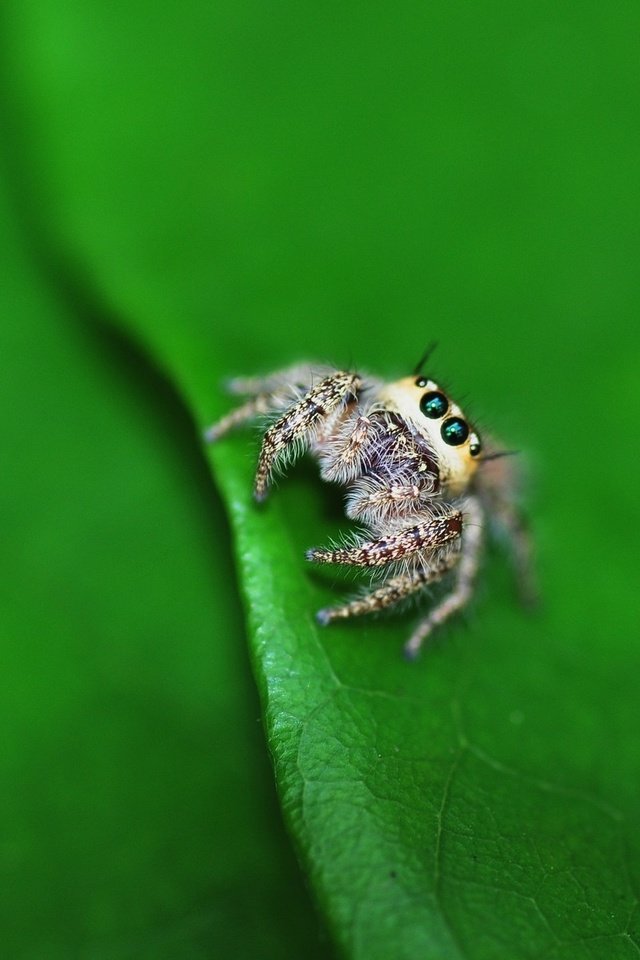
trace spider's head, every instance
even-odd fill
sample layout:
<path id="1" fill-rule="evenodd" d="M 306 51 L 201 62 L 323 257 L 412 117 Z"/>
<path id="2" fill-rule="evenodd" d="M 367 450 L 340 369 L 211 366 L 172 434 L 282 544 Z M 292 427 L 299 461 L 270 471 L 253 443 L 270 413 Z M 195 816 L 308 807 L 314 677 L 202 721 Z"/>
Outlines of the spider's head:
<path id="1" fill-rule="evenodd" d="M 478 466 L 478 459 L 482 448 L 481 441 L 477 433 L 468 422 L 459 406 L 454 402 L 431 380 L 421 375 L 414 375 L 386 385 L 381 394 L 380 399 L 384 408 L 396 412 L 410 425 L 413 431 L 424 437 L 437 458 L 441 484 L 453 495 L 461 494 L 468 486 Z"/>

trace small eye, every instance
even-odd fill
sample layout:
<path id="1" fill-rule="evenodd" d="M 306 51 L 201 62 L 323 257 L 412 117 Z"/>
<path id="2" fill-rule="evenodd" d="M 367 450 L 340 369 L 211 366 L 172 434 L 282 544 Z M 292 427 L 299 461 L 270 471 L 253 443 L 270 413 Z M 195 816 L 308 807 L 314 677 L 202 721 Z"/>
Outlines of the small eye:
<path id="1" fill-rule="evenodd" d="M 427 383 L 427 379 L 423 377 L 419 377 L 415 382 L 415 386 L 416 386 L 420 388 L 424 388 L 425 387 Z"/>
<path id="2" fill-rule="evenodd" d="M 457 417 L 453 417 L 446 420 L 441 427 L 441 434 L 444 441 L 448 444 L 454 446 L 458 446 L 465 442 L 469 434 L 469 428 L 467 424 L 463 419 Z"/>
<path id="3" fill-rule="evenodd" d="M 482 449 L 482 445 L 480 440 L 476 435 L 470 444 L 469 451 L 471 456 L 474 457 L 478 456 Z"/>
<path id="4" fill-rule="evenodd" d="M 435 419 L 439 419 L 443 417 L 447 411 L 448 407 L 448 402 L 445 396 L 439 392 L 428 392 L 420 399 L 420 409 L 428 418 Z"/>

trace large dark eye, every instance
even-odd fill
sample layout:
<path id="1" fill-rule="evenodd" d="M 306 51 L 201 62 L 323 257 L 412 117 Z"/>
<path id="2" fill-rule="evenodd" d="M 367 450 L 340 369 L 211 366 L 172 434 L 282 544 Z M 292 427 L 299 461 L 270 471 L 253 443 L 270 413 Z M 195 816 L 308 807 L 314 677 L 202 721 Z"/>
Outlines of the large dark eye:
<path id="1" fill-rule="evenodd" d="M 439 392 L 428 392 L 420 399 L 420 409 L 428 418 L 435 419 L 439 419 L 443 417 L 447 411 L 448 407 L 448 402 L 445 396 Z"/>
<path id="2" fill-rule="evenodd" d="M 463 419 L 457 417 L 453 417 L 446 420 L 441 427 L 441 434 L 444 441 L 449 445 L 458 446 L 465 442 L 469 434 L 469 428 L 467 424 Z"/>

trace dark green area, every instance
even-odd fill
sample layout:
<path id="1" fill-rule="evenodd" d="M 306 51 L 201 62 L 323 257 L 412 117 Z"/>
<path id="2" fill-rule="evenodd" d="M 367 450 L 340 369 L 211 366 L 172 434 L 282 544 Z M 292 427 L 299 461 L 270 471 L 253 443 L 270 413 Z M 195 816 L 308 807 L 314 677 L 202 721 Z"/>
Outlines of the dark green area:
<path id="1" fill-rule="evenodd" d="M 9 184 L 33 263 L 18 274 L 7 337 L 16 362 L 11 408 L 24 407 L 7 430 L 20 509 L 8 509 L 5 536 L 19 556 L 7 561 L 4 627 L 10 656 L 8 815 L 11 924 L 31 927 L 31 957 L 64 950 L 64 934 L 92 957 L 107 942 L 110 956 L 216 956 L 219 950 L 250 951 L 251 937 L 265 928 L 272 955 L 300 956 L 317 931 L 277 828 L 233 604 L 236 578 L 224 549 L 226 528 L 199 468 L 196 433 L 225 408 L 221 380 L 310 358 L 365 367 L 389 378 L 406 374 L 432 338 L 442 343 L 429 367 L 484 427 L 525 452 L 545 608 L 533 619 L 518 609 L 506 563 L 491 552 L 474 610 L 411 666 L 399 655 L 412 615 L 319 630 L 312 612 L 350 585 L 304 569 L 303 550 L 344 528 L 338 495 L 302 465 L 260 510 L 249 499 L 256 441 L 250 433 L 224 441 L 210 457 L 231 517 L 262 708 L 285 818 L 334 938 L 352 958 L 619 960 L 639 954 L 638 710 L 636 425 L 638 418 L 638 83 L 637 5 L 477 4 L 335 5 L 231 3 L 9 3 L 4 23 Z M 96 330 L 98 318 L 134 339 L 180 392 L 194 419 L 190 423 L 145 368 Z M 606 416 L 594 399 L 605 391 L 614 401 Z M 69 433 L 45 431 L 50 422 L 75 424 Z"/>
<path id="2" fill-rule="evenodd" d="M 99 314 L 71 309 L 26 260 L 21 239 L 10 226 L 13 212 L 3 201 L 0 253 L 5 272 L 0 348 L 4 370 L 2 389 L 4 463 L 0 485 L 3 548 L 0 554 L 1 641 L 4 683 L 0 713 L 3 748 L 0 820 L 2 824 L 0 924 L 3 956 L 10 958 L 158 958 L 326 956 L 294 859 L 284 838 L 247 661 L 224 516 L 194 440 L 192 423 L 165 384 L 119 336 L 101 327 Z"/>

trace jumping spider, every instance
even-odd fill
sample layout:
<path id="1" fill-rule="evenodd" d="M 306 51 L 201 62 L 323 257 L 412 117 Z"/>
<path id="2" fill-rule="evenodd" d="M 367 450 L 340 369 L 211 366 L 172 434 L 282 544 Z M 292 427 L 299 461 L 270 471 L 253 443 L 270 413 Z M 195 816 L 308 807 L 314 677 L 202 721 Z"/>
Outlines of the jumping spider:
<path id="1" fill-rule="evenodd" d="M 320 610 L 315 616 L 320 624 L 378 611 L 396 604 L 451 573 L 452 587 L 418 624 L 405 646 L 406 655 L 413 659 L 430 633 L 470 601 L 481 552 L 484 528 L 491 518 L 508 533 L 524 598 L 533 598 L 529 542 L 511 496 L 512 476 L 497 452 L 481 455 L 483 447 L 477 431 L 470 426 L 459 406 L 433 381 L 421 373 L 429 350 L 412 375 L 392 383 L 322 365 L 301 365 L 260 378 L 232 380 L 229 392 L 250 398 L 207 430 L 206 439 L 212 443 L 233 428 L 262 415 L 273 420 L 264 434 L 254 486 L 255 500 L 264 501 L 274 471 L 294 461 L 307 447 L 319 463 L 321 479 L 346 486 L 346 515 L 364 528 L 349 546 L 309 549 L 305 558 L 316 563 L 355 565 L 379 574 L 373 590 L 342 604 Z"/>

